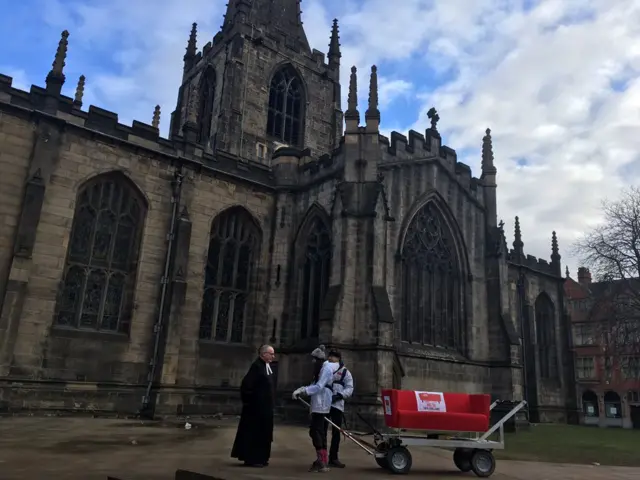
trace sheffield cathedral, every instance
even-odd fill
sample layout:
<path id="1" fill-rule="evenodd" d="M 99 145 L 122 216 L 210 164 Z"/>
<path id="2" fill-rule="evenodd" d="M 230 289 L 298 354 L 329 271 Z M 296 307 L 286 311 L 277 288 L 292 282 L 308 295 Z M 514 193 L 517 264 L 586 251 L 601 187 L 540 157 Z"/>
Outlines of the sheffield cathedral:
<path id="1" fill-rule="evenodd" d="M 479 179 L 442 140 L 436 108 L 429 111 L 429 129 L 381 136 L 376 66 L 362 74 L 351 66 L 346 106 L 343 111 L 338 21 L 333 22 L 327 55 L 310 47 L 301 20 L 300 0 L 229 0 L 223 26 L 199 51 L 195 23 L 188 39 L 181 82 L 166 138 L 159 134 L 160 106 L 155 108 L 151 123 L 120 124 L 116 113 L 82 102 L 85 78 L 80 76 L 74 94 L 68 97 L 64 66 L 73 37 L 63 31 L 45 86 L 23 91 L 12 87 L 12 77 L 0 77 L 0 413 L 33 410 L 164 415 L 232 414 L 239 411 L 239 385 L 260 344 L 273 344 L 279 357 L 274 369 L 281 413 L 302 409 L 288 400 L 292 389 L 309 381 L 309 353 L 320 343 L 340 349 L 357 383 L 349 411 L 380 412 L 380 388 L 492 394 L 495 399 L 527 402 L 530 422 L 566 422 L 577 412 L 558 241 L 550 231 L 550 260 L 526 255 L 518 218 L 510 247 L 497 211 L 498 160 L 494 160 L 490 129 L 477 141 L 483 155 Z M 358 105 L 358 88 L 368 90 L 368 105 Z"/>

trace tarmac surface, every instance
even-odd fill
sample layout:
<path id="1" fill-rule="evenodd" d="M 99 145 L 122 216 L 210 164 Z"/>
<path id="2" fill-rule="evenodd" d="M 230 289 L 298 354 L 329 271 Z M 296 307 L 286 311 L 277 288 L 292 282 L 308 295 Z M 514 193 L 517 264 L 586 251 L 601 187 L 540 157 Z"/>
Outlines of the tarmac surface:
<path id="1" fill-rule="evenodd" d="M 315 457 L 306 428 L 284 425 L 276 426 L 272 458 L 268 467 L 261 469 L 245 468 L 229 456 L 235 433 L 236 419 L 193 420 L 191 429 L 184 429 L 184 420 L 161 423 L 131 420 L 78 417 L 0 417 L 0 480 L 49 479 L 82 480 L 105 480 L 109 476 L 122 480 L 173 480 L 177 468 L 209 475 L 222 480 L 275 479 L 290 480 L 323 474 L 335 479 L 386 479 L 396 477 L 377 466 L 373 459 L 353 443 L 344 440 L 341 450 L 341 460 L 348 465 L 345 469 L 334 469 L 324 474 L 307 473 L 308 468 Z M 553 464 L 499 460 L 492 480 L 640 480 L 640 468 Z M 473 473 L 460 473 L 453 464 L 451 452 L 437 449 L 412 447 L 413 466 L 408 478 L 449 479 L 477 478 Z"/>

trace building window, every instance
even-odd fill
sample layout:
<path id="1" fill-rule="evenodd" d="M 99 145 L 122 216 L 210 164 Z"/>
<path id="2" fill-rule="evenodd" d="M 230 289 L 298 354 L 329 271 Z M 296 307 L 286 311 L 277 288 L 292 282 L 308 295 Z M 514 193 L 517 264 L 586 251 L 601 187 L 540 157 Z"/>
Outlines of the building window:
<path id="1" fill-rule="evenodd" d="M 620 397 L 617 393 L 612 391 L 607 391 L 604 396 L 605 414 L 607 418 L 622 418 L 621 405 L 621 401 Z"/>
<path id="2" fill-rule="evenodd" d="M 639 403 L 640 401 L 640 391 L 629 391 L 627 394 L 627 401 L 631 403 Z"/>
<path id="3" fill-rule="evenodd" d="M 595 344 L 595 340 L 594 329 L 592 324 L 578 324 L 573 326 L 573 338 L 575 346 L 586 346 Z"/>
<path id="4" fill-rule="evenodd" d="M 213 109 L 215 96 L 216 82 L 215 72 L 212 67 L 208 67 L 203 73 L 200 82 L 200 86 L 198 90 L 200 96 L 198 110 L 198 132 L 197 141 L 202 144 L 207 143 L 211 135 L 211 131 L 213 120 Z"/>
<path id="5" fill-rule="evenodd" d="M 300 78 L 291 66 L 286 66 L 278 71 L 274 76 L 270 84 L 267 129 L 267 134 L 284 143 L 291 145 L 299 145 L 303 142 L 304 92 Z"/>
<path id="6" fill-rule="evenodd" d="M 554 306 L 549 296 L 545 293 L 541 293 L 536 300 L 535 305 L 535 311 L 538 357 L 539 357 L 540 373 L 541 378 L 550 379 L 556 379 L 558 375 L 555 323 Z"/>
<path id="7" fill-rule="evenodd" d="M 452 234 L 434 203 L 429 201 L 416 215 L 408 228 L 401 253 L 403 283 L 402 284 L 402 312 L 401 337 L 403 341 L 461 351 L 463 344 L 462 287 L 460 267 Z"/>
<path id="8" fill-rule="evenodd" d="M 218 215 L 212 225 L 205 274 L 205 280 L 200 327 L 200 339 L 234 343 L 242 343 L 247 313 L 247 307 L 259 256 L 261 232 L 251 215 L 242 207 L 232 207 Z"/>
<path id="9" fill-rule="evenodd" d="M 56 326 L 120 333 L 129 333 L 133 306 L 133 296 L 143 222 L 146 211 L 144 199 L 136 187 L 121 173 L 109 173 L 94 178 L 82 187 L 77 198 L 62 286 L 56 308 L 55 322 Z"/>
<path id="10" fill-rule="evenodd" d="M 576 357 L 576 375 L 578 379 L 584 379 L 586 380 L 595 378 L 595 374 L 594 357 Z"/>
<path id="11" fill-rule="evenodd" d="M 302 311 L 300 335 L 302 339 L 309 338 L 317 338 L 319 334 L 319 324 L 322 306 L 329 286 L 331 257 L 331 235 L 329 227 L 322 219 L 316 216 L 308 225 L 302 270 Z"/>
<path id="12" fill-rule="evenodd" d="M 622 364 L 622 372 L 625 379 L 635 379 L 640 380 L 640 357 L 630 356 L 626 356 L 621 358 Z"/>
<path id="13" fill-rule="evenodd" d="M 583 393 L 582 398 L 583 414 L 588 417 L 599 417 L 599 412 L 598 399 L 596 394 L 592 390 L 588 390 Z"/>

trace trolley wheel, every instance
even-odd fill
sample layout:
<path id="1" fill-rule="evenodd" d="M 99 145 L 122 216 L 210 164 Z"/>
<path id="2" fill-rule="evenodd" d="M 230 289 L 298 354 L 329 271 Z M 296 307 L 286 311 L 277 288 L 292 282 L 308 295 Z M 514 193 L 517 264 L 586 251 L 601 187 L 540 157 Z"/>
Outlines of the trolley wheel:
<path id="1" fill-rule="evenodd" d="M 485 478 L 490 476 L 494 473 L 496 465 L 494 456 L 491 451 L 485 450 L 474 450 L 470 460 L 472 471 L 479 477 Z"/>
<path id="2" fill-rule="evenodd" d="M 408 449 L 402 445 L 397 447 L 394 447 L 389 450 L 386 458 L 389 470 L 395 474 L 406 474 L 410 471 L 412 464 L 412 458 Z"/>
<path id="3" fill-rule="evenodd" d="M 387 453 L 389 449 L 389 445 L 385 442 L 381 442 L 383 443 L 378 444 L 376 448 L 377 453 L 385 453 L 385 457 L 375 457 L 375 461 L 380 467 L 384 469 L 389 470 L 389 465 Z"/>
<path id="4" fill-rule="evenodd" d="M 470 449 L 460 448 L 456 448 L 453 455 L 453 460 L 455 465 L 460 471 L 464 472 L 468 472 L 472 470 L 471 457 L 473 453 Z"/>

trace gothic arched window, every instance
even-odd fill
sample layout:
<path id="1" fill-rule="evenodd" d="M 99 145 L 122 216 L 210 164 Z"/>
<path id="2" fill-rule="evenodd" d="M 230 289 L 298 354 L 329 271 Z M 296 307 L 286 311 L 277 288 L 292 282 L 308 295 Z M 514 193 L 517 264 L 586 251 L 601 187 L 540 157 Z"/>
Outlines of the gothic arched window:
<path id="1" fill-rule="evenodd" d="M 146 212 L 146 203 L 137 188 L 121 174 L 111 173 L 95 177 L 82 187 L 77 198 L 62 286 L 57 304 L 55 322 L 57 326 L 122 333 L 129 333 L 133 304 L 133 296 L 143 222 Z"/>
<path id="2" fill-rule="evenodd" d="M 209 67 L 203 72 L 198 91 L 200 96 L 198 111 L 198 133 L 197 142 L 204 143 L 208 141 L 211 134 L 214 101 L 215 95 L 216 83 L 215 70 L 211 67 Z"/>
<path id="3" fill-rule="evenodd" d="M 303 142 L 304 94 L 301 79 L 290 65 L 278 71 L 274 76 L 270 85 L 267 128 L 267 134 L 289 145 L 299 145 Z"/>
<path id="4" fill-rule="evenodd" d="M 551 300 L 546 293 L 541 293 L 536 300 L 535 305 L 536 335 L 541 378 L 553 379 L 557 377 L 558 373 L 555 326 L 554 317 L 554 306 Z"/>
<path id="5" fill-rule="evenodd" d="M 252 285 L 252 279 L 256 264 L 259 260 L 259 253 L 261 233 L 251 215 L 243 207 L 233 207 L 218 214 L 212 225 L 205 274 L 204 291 L 199 335 L 201 339 L 238 343 L 242 343 L 248 301 Z"/>
<path id="6" fill-rule="evenodd" d="M 402 269 L 402 311 L 401 338 L 404 341 L 455 350 L 459 350 L 463 348 L 462 279 L 459 262 L 450 230 L 434 204 L 430 202 L 423 207 L 412 220 L 408 228 L 401 253 Z"/>
<path id="7" fill-rule="evenodd" d="M 304 246 L 304 256 L 302 266 L 302 310 L 300 335 L 302 339 L 309 338 L 317 338 L 319 334 L 319 324 L 322 306 L 328 289 L 329 282 L 331 255 L 331 235 L 328 226 L 319 217 L 315 217 L 310 222 Z"/>

